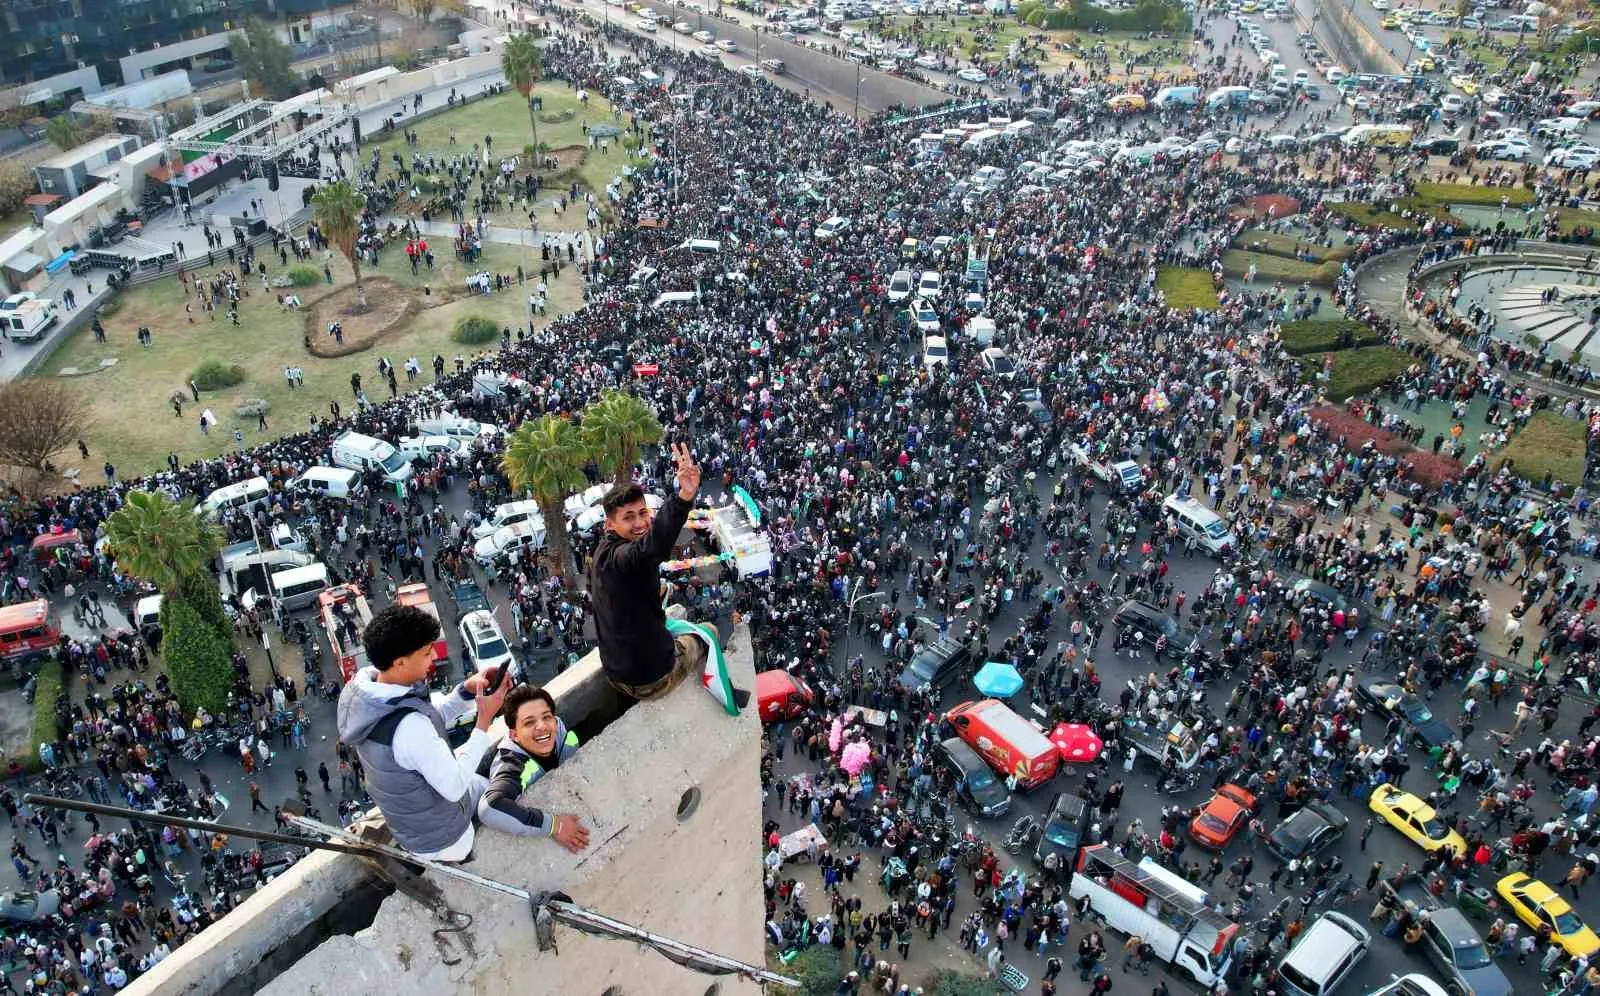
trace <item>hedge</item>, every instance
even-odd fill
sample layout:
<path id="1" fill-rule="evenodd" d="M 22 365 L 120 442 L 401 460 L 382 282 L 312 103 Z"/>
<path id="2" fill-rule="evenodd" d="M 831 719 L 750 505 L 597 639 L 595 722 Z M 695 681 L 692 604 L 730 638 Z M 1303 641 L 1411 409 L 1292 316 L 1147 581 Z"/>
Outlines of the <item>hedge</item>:
<path id="1" fill-rule="evenodd" d="M 1308 283 L 1316 285 L 1333 285 L 1342 271 L 1342 263 L 1337 261 L 1311 263 L 1263 253 L 1228 250 L 1222 257 L 1224 271 L 1227 275 L 1242 278 L 1253 263 L 1256 269 L 1256 280 L 1268 282 L 1282 282 L 1292 284 Z"/>
<path id="2" fill-rule="evenodd" d="M 161 651 L 174 691 L 183 710 L 190 714 L 201 706 L 216 714 L 226 710 L 228 694 L 234 682 L 230 645 L 223 633 L 205 621 L 197 610 L 180 599 L 169 596 L 163 600 L 160 618 L 162 633 Z"/>
<path id="3" fill-rule="evenodd" d="M 244 381 L 246 376 L 243 366 L 236 364 L 226 364 L 218 360 L 205 360 L 190 374 L 196 386 L 202 390 L 219 390 L 235 386 Z"/>
<path id="4" fill-rule="evenodd" d="M 482 345 L 496 340 L 500 335 L 500 328 L 494 321 L 480 315 L 467 315 L 458 320 L 452 333 L 452 337 L 456 342 L 468 345 Z"/>
<path id="5" fill-rule="evenodd" d="M 42 768 L 39 752 L 40 745 L 58 740 L 58 734 L 55 715 L 55 706 L 64 686 L 63 667 L 60 661 L 51 660 L 44 663 L 37 671 L 31 728 L 31 755 L 23 761 L 30 771 Z"/>
<path id="6" fill-rule="evenodd" d="M 1365 227 L 1386 227 L 1401 231 L 1413 231 L 1420 227 L 1419 222 L 1379 206 L 1360 202 L 1336 202 L 1328 205 L 1330 211 L 1343 217 L 1355 224 Z"/>
<path id="7" fill-rule="evenodd" d="M 1234 244 L 1235 248 L 1293 259 L 1297 248 L 1317 262 L 1333 260 L 1341 261 L 1353 254 L 1355 248 L 1348 246 L 1329 247 L 1308 239 L 1302 239 L 1288 235 L 1256 229 L 1250 229 L 1243 231 Z"/>
<path id="8" fill-rule="evenodd" d="M 1160 269 L 1157 276 L 1157 286 L 1164 294 L 1169 307 L 1183 309 L 1197 308 L 1211 310 L 1218 308 L 1218 300 L 1210 272 L 1199 269 L 1167 266 Z"/>
<path id="9" fill-rule="evenodd" d="M 997 992 L 1005 992 L 1004 988 L 998 986 L 996 982 L 982 976 L 941 969 L 930 973 L 923 982 L 922 991 L 929 996 L 993 996 Z"/>
<path id="10" fill-rule="evenodd" d="M 1457 204 L 1499 207 L 1502 197 L 1508 198 L 1508 203 L 1513 206 L 1524 206 L 1533 202 L 1535 196 L 1530 189 L 1430 182 L 1419 182 L 1414 185 L 1414 193 L 1420 199 L 1444 205 Z"/>
<path id="11" fill-rule="evenodd" d="M 1533 414 L 1523 428 L 1515 434 L 1502 452 L 1497 469 L 1509 464 L 1514 475 L 1543 488 L 1546 479 L 1563 484 L 1569 490 L 1583 482 L 1586 463 L 1586 429 L 1583 423 L 1551 411 L 1541 411 Z"/>
<path id="12" fill-rule="evenodd" d="M 1170 32 L 1186 36 L 1192 29 L 1192 18 L 1181 5 L 1160 0 L 1142 0 L 1133 10 L 1119 11 L 1106 10 L 1078 0 L 1073 0 L 1064 8 L 1050 8 L 1039 2 L 1022 3 L 1017 10 L 1018 19 L 1028 25 L 1049 30 L 1104 28 L 1109 31 L 1136 32 Z"/>
<path id="13" fill-rule="evenodd" d="M 1283 323 L 1281 330 L 1281 339 L 1288 354 L 1298 356 L 1316 352 L 1331 352 L 1347 348 L 1381 344 L 1383 339 L 1365 324 L 1355 320 L 1343 317 L 1334 319 L 1310 319 Z"/>
<path id="14" fill-rule="evenodd" d="M 289 269 L 287 273 L 287 277 L 295 287 L 308 287 L 321 283 L 322 275 L 316 268 L 309 266 L 297 266 Z"/>
<path id="15" fill-rule="evenodd" d="M 1308 354 L 1305 359 L 1304 376 L 1308 378 L 1318 377 L 1322 373 L 1326 357 L 1332 357 L 1332 365 L 1328 380 L 1322 383 L 1324 392 L 1334 402 L 1342 402 L 1359 395 L 1363 395 L 1388 383 L 1411 365 L 1412 359 L 1408 354 L 1389 346 L 1372 346 L 1333 352 Z"/>

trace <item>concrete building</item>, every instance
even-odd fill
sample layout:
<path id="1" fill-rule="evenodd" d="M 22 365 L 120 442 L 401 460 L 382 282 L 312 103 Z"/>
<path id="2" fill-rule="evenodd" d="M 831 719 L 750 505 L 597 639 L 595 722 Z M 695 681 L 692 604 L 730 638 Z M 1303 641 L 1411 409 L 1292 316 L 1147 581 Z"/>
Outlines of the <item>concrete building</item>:
<path id="1" fill-rule="evenodd" d="M 144 143 L 136 136 L 113 133 L 92 140 L 35 165 L 33 171 L 41 192 L 76 197 L 85 192 L 97 182 L 93 171 L 119 160 L 139 149 Z"/>
<path id="2" fill-rule="evenodd" d="M 544 838 L 513 837 L 480 829 L 469 872 L 532 891 L 559 890 L 587 909 L 754 966 L 764 963 L 764 904 L 760 845 L 759 723 L 754 704 L 732 719 L 692 681 L 659 702 L 641 703 L 618 716 L 619 705 L 593 654 L 547 683 L 564 721 L 585 740 L 577 755 L 530 786 L 527 799 L 550 811 L 577 812 L 591 828 L 590 848 L 575 856 Z M 759 987 L 735 976 L 710 976 L 687 969 L 634 942 L 600 938 L 556 925 L 556 951 L 538 951 L 530 909 L 505 895 L 449 879 L 438 880 L 450 909 L 472 917 L 465 932 L 439 935 L 436 915 L 416 900 L 383 888 L 361 857 L 316 851 L 123 991 L 129 996 L 201 994 L 442 996 L 457 993 L 522 996 L 532 993 L 649 993 L 653 996 L 755 995 Z M 754 670 L 748 630 L 740 625 L 728 643 L 729 670 L 736 687 L 754 689 Z M 498 721 L 490 736 L 504 735 Z"/>

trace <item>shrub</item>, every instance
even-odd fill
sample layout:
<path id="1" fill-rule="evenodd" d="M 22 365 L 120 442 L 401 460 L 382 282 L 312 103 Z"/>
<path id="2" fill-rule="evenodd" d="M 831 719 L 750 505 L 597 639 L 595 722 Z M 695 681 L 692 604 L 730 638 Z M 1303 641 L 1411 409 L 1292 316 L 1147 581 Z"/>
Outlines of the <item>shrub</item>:
<path id="1" fill-rule="evenodd" d="M 237 417 L 248 419 L 257 418 L 270 412 L 270 403 L 264 399 L 252 398 L 235 405 L 234 412 Z"/>
<path id="2" fill-rule="evenodd" d="M 235 386 L 244 381 L 246 375 L 243 366 L 238 364 L 227 364 L 217 360 L 205 360 L 190 374 L 196 385 L 202 390 L 220 390 Z"/>
<path id="3" fill-rule="evenodd" d="M 40 745 L 60 739 L 55 716 L 55 705 L 64 685 L 62 665 L 59 661 L 47 661 L 37 670 L 31 729 L 31 752 L 24 762 L 30 770 L 37 770 L 42 767 L 38 749 Z"/>
<path id="4" fill-rule="evenodd" d="M 122 297 L 120 293 L 116 293 L 99 306 L 96 313 L 103 318 L 108 318 L 113 316 L 119 312 L 123 305 Z"/>
<path id="5" fill-rule="evenodd" d="M 36 180 L 31 170 L 19 160 L 11 159 L 0 159 L 0 215 L 8 215 L 21 210 L 26 199 L 37 191 Z"/>
<path id="6" fill-rule="evenodd" d="M 180 599 L 169 596 L 163 602 L 160 619 L 163 634 L 161 648 L 173 689 L 184 712 L 191 712 L 200 707 L 219 713 L 226 708 L 228 694 L 234 679 L 229 642 L 219 630 L 206 622 L 195 609 Z"/>
<path id="7" fill-rule="evenodd" d="M 1249 229 L 1242 232 L 1234 244 L 1235 248 L 1294 259 L 1296 249 L 1318 263 L 1330 260 L 1342 260 L 1353 254 L 1353 247 L 1347 246 L 1328 247 L 1309 239 L 1296 238 L 1292 236 L 1255 229 Z"/>
<path id="8" fill-rule="evenodd" d="M 1332 364 L 1323 388 L 1330 399 L 1338 403 L 1367 393 L 1388 383 L 1411 365 L 1411 359 L 1408 354 L 1389 346 L 1373 346 L 1332 352 L 1308 354 L 1306 358 L 1305 376 L 1314 377 L 1322 373 L 1325 358 L 1332 357 Z"/>
<path id="9" fill-rule="evenodd" d="M 1345 447 L 1351 451 L 1358 451 L 1370 441 L 1381 454 L 1395 456 L 1413 449 L 1411 445 L 1397 435 L 1374 425 L 1345 408 L 1328 405 L 1313 408 L 1310 414 L 1311 420 L 1325 426 L 1331 439 L 1345 438 Z"/>
<path id="10" fill-rule="evenodd" d="M 1386 227 L 1402 231 L 1413 231 L 1420 227 L 1418 222 L 1391 211 L 1384 207 L 1358 202 L 1340 202 L 1329 205 L 1330 211 L 1343 217 L 1353 224 L 1368 228 Z"/>
<path id="11" fill-rule="evenodd" d="M 1193 20 L 1181 5 L 1160 0 L 1141 0 L 1133 10 L 1111 11 L 1094 6 L 1084 0 L 1072 0 L 1066 6 L 1054 9 L 1038 4 L 1025 4 L 1018 8 L 1018 17 L 1025 23 L 1050 30 L 1104 28 L 1109 31 L 1143 32 L 1168 31 L 1178 34 L 1188 34 Z"/>
<path id="12" fill-rule="evenodd" d="M 1553 482 L 1559 482 L 1569 489 L 1583 482 L 1586 451 L 1586 429 L 1583 423 L 1551 411 L 1540 411 L 1532 415 L 1525 426 L 1517 432 L 1503 452 L 1496 468 L 1510 463 L 1512 473 L 1536 486 L 1542 486 L 1547 476 Z"/>
<path id="13" fill-rule="evenodd" d="M 500 334 L 500 329 L 494 321 L 480 315 L 467 315 L 458 320 L 452 333 L 452 337 L 456 342 L 468 345 L 482 345 L 496 340 Z"/>
<path id="14" fill-rule="evenodd" d="M 1426 450 L 1414 450 L 1411 454 L 1401 457 L 1403 461 L 1409 462 L 1411 466 L 1407 476 L 1430 490 L 1437 490 L 1446 481 L 1459 479 L 1464 472 L 1464 468 L 1460 461 L 1446 454 L 1436 454 Z"/>
<path id="15" fill-rule="evenodd" d="M 1164 294 L 1169 307 L 1181 309 L 1199 308 L 1211 310 L 1218 307 L 1217 295 L 1213 285 L 1211 273 L 1205 270 L 1179 267 L 1162 267 L 1157 276 L 1157 286 Z"/>
<path id="16" fill-rule="evenodd" d="M 316 268 L 309 266 L 296 266 L 288 270 L 287 276 L 293 286 L 298 287 L 307 287 L 317 285 L 323 279 L 321 274 Z"/>
<path id="17" fill-rule="evenodd" d="M 1510 206 L 1524 206 L 1533 202 L 1535 196 L 1530 189 L 1429 182 L 1417 182 L 1414 187 L 1414 193 L 1420 199 L 1442 205 L 1457 204 L 1499 207 L 1502 197 L 1506 197 Z"/>
<path id="18" fill-rule="evenodd" d="M 924 980 L 922 989 L 929 996 L 992 996 L 997 991 L 1004 991 L 992 980 L 976 975 L 941 969 L 931 972 Z"/>
<path id="19" fill-rule="evenodd" d="M 777 949 L 769 944 L 767 951 L 767 961 L 773 969 L 799 981 L 800 987 L 776 987 L 775 992 L 782 996 L 833 996 L 846 972 L 837 953 L 831 946 L 814 945 L 797 953 L 788 963 L 784 964 Z"/>
<path id="20" fill-rule="evenodd" d="M 569 108 L 539 114 L 538 118 L 541 123 L 553 125 L 565 123 L 573 119 L 576 115 L 576 110 Z"/>
<path id="21" fill-rule="evenodd" d="M 1329 352 L 1347 348 L 1380 344 L 1383 340 L 1365 324 L 1349 318 L 1309 319 L 1283 323 L 1281 337 L 1287 354 L 1298 356 L 1314 352 Z"/>

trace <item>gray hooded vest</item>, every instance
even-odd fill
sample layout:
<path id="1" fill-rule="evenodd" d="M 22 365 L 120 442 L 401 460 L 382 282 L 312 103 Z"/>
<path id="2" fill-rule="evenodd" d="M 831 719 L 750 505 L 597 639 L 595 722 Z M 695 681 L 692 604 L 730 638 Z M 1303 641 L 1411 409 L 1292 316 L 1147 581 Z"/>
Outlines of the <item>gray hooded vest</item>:
<path id="1" fill-rule="evenodd" d="M 354 748 L 365 770 L 366 786 L 400 846 L 420 854 L 434 853 L 457 841 L 470 825 L 469 796 L 456 800 L 442 798 L 419 772 L 396 764 L 392 744 L 396 727 L 405 716 L 413 711 L 429 719 L 441 740 L 446 736 L 444 721 L 432 704 L 426 684 L 419 684 L 399 698 L 383 699 L 363 692 L 363 683 L 352 681 L 345 686 L 338 701 L 337 715 L 340 738 Z"/>

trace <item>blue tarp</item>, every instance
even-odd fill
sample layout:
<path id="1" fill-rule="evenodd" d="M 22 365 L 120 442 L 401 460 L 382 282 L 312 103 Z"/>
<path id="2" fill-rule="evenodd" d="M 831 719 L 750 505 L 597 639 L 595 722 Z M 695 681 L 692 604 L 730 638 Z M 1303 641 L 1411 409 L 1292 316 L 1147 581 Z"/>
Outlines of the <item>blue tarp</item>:
<path id="1" fill-rule="evenodd" d="M 46 264 L 45 270 L 49 273 L 54 273 L 68 266 L 69 262 L 76 256 L 76 250 L 68 250 Z"/>
<path id="2" fill-rule="evenodd" d="M 984 695 L 1001 699 L 1008 698 L 1022 689 L 1024 682 L 1017 669 L 1008 663 L 991 661 L 984 664 L 973 679 L 975 687 Z"/>

